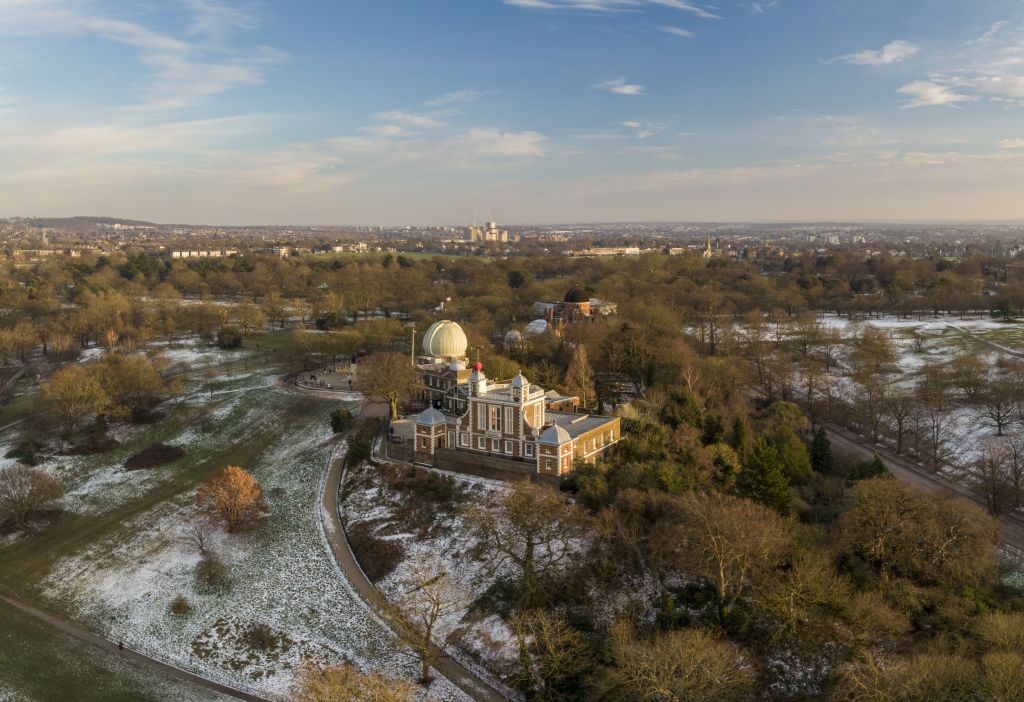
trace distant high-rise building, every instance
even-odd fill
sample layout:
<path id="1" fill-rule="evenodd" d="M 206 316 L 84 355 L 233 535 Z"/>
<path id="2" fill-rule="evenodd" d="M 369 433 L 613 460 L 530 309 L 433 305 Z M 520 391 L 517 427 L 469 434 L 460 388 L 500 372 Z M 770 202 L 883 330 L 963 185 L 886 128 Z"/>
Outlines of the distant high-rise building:
<path id="1" fill-rule="evenodd" d="M 490 221 L 479 227 L 475 226 L 469 228 L 468 235 L 468 240 L 472 242 L 479 242 L 508 243 L 510 240 L 509 231 L 499 229 L 496 221 Z"/>

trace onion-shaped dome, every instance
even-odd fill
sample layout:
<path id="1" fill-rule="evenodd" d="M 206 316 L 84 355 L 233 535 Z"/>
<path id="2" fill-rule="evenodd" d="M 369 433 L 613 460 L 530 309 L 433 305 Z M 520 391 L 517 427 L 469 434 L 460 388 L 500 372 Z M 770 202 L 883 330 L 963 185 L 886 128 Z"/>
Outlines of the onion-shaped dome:
<path id="1" fill-rule="evenodd" d="M 547 332 L 549 326 L 547 321 L 544 319 L 536 319 L 528 324 L 523 332 L 527 336 L 538 336 Z"/>
<path id="2" fill-rule="evenodd" d="M 459 325 L 449 320 L 442 320 L 430 326 L 423 337 L 423 349 L 425 353 L 433 357 L 450 358 L 459 358 L 465 355 L 468 344 L 467 336 Z"/>
<path id="3" fill-rule="evenodd" d="M 577 286 L 568 291 L 564 299 L 565 303 L 586 303 L 590 301 L 590 295 L 582 288 Z"/>

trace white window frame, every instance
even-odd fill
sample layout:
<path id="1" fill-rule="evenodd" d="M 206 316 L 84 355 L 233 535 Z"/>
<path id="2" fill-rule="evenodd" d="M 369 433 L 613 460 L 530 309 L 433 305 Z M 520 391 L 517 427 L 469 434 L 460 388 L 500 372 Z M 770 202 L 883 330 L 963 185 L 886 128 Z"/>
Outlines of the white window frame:
<path id="1" fill-rule="evenodd" d="M 524 455 L 527 457 L 534 457 L 534 445 L 531 443 L 524 443 Z"/>
<path id="2" fill-rule="evenodd" d="M 477 436 L 477 450 L 486 450 L 486 438 L 483 436 Z"/>
<path id="3" fill-rule="evenodd" d="M 514 424 L 513 420 L 514 412 L 514 408 L 510 407 L 504 407 L 504 427 L 506 433 L 512 433 Z"/>
<path id="4" fill-rule="evenodd" d="M 504 440 L 504 452 L 507 454 L 514 454 L 514 448 L 513 441 L 509 440 Z"/>
<path id="5" fill-rule="evenodd" d="M 459 439 L 459 445 L 462 447 L 469 447 L 470 443 L 469 436 L 469 432 L 460 432 Z"/>

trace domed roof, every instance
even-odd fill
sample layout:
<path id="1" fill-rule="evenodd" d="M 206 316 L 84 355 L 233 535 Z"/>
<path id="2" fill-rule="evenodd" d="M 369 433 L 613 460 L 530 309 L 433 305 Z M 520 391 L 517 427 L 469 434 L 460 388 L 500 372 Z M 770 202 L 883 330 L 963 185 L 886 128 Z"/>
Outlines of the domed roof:
<path id="1" fill-rule="evenodd" d="M 509 330 L 504 337 L 504 344 L 507 346 L 517 346 L 523 342 L 523 334 L 517 330 Z"/>
<path id="2" fill-rule="evenodd" d="M 584 303 L 589 302 L 590 298 L 589 294 L 582 288 L 577 286 L 569 290 L 566 294 L 564 301 L 567 303 Z"/>
<path id="3" fill-rule="evenodd" d="M 539 442 L 543 444 L 559 446 L 571 441 L 571 437 L 566 429 L 556 423 L 544 431 L 539 438 Z"/>
<path id="4" fill-rule="evenodd" d="M 548 322 L 544 319 L 536 319 L 528 324 L 523 333 L 528 336 L 538 336 L 545 333 L 548 329 Z"/>
<path id="5" fill-rule="evenodd" d="M 446 423 L 446 420 L 443 414 L 438 410 L 436 408 L 430 407 L 418 415 L 416 422 L 417 424 L 427 426 L 438 426 Z"/>
<path id="6" fill-rule="evenodd" d="M 467 337 L 459 325 L 449 320 L 442 320 L 431 325 L 423 336 L 423 349 L 426 354 L 435 357 L 458 358 L 465 355 L 468 344 Z"/>

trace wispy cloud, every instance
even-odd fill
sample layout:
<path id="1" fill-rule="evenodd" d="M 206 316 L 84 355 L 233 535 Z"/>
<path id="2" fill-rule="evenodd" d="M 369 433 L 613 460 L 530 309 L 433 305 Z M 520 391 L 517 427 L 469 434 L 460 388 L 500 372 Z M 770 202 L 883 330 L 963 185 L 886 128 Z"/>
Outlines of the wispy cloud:
<path id="1" fill-rule="evenodd" d="M 899 93 L 908 96 L 909 100 L 904 104 L 903 108 L 914 108 L 936 106 L 948 106 L 955 107 L 964 102 L 971 102 L 979 99 L 975 96 L 958 93 L 950 87 L 936 82 L 923 80 L 908 84 L 899 89 Z"/>
<path id="2" fill-rule="evenodd" d="M 419 113 L 407 110 L 393 110 L 375 114 L 373 117 L 378 120 L 411 127 L 424 128 L 435 128 L 445 126 L 445 122 L 427 114 Z"/>
<path id="3" fill-rule="evenodd" d="M 505 4 L 537 10 L 574 10 L 609 13 L 637 11 L 647 6 L 660 6 L 687 12 L 704 19 L 720 19 L 721 17 L 706 7 L 682 0 L 502 0 Z"/>
<path id="4" fill-rule="evenodd" d="M 944 65 L 935 65 L 924 80 L 919 80 L 901 88 L 900 92 L 913 98 L 904 107 L 917 107 L 951 105 L 986 100 L 1024 108 L 1024 26 L 1018 23 L 998 22 L 979 37 L 943 52 Z"/>
<path id="5" fill-rule="evenodd" d="M 622 95 L 636 96 L 644 94 L 645 86 L 641 85 L 628 83 L 625 78 L 620 77 L 596 83 L 592 88 L 606 91 Z"/>
<path id="6" fill-rule="evenodd" d="M 999 147 L 1002 149 L 1024 149 L 1024 138 L 1007 138 L 1009 139 L 1004 139 L 999 142 Z"/>
<path id="7" fill-rule="evenodd" d="M 628 129 L 632 130 L 635 136 L 639 139 L 647 139 L 656 135 L 661 130 L 661 125 L 657 125 L 652 123 L 647 123 L 636 120 L 623 121 L 622 125 Z"/>
<path id="8" fill-rule="evenodd" d="M 150 70 L 150 80 L 138 87 L 143 101 L 132 109 L 177 109 L 192 105 L 197 99 L 241 86 L 262 84 L 265 80 L 267 68 L 285 61 L 288 55 L 274 48 L 262 46 L 241 50 L 225 45 L 226 36 L 237 31 L 252 30 L 259 25 L 254 10 L 230 6 L 211 0 L 184 0 L 183 6 L 187 12 L 188 27 L 181 35 L 155 30 L 138 21 L 127 21 L 95 12 L 84 3 L 66 0 L 0 0 L 0 36 L 40 36 L 44 35 L 93 36 L 130 47 L 137 52 L 139 62 Z"/>
<path id="9" fill-rule="evenodd" d="M 457 90 L 427 101 L 423 104 L 428 107 L 445 107 L 453 105 L 462 105 L 474 102 L 485 96 L 492 94 L 495 91 L 481 90 Z"/>
<path id="10" fill-rule="evenodd" d="M 663 26 L 659 27 L 661 31 L 680 38 L 692 38 L 696 36 L 695 33 L 689 30 L 674 26 Z"/>
<path id="11" fill-rule="evenodd" d="M 879 66 L 894 64 L 906 60 L 918 53 L 921 48 L 905 40 L 896 40 L 877 50 L 867 50 L 841 55 L 830 60 L 830 62 L 844 63 L 852 65 Z"/>
<path id="12" fill-rule="evenodd" d="M 763 0 L 759 2 L 751 2 L 748 6 L 751 11 L 757 14 L 764 14 L 779 5 L 780 5 L 782 0 Z"/>

